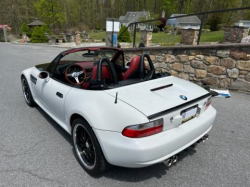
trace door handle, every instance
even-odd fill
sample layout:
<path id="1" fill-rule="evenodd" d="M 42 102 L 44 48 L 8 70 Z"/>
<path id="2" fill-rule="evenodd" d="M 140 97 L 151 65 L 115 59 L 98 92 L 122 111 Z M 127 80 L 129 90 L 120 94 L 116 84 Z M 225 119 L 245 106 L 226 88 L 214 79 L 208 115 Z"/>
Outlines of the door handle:
<path id="1" fill-rule="evenodd" d="M 59 98 L 63 98 L 63 94 L 59 92 L 56 93 L 56 94 Z"/>

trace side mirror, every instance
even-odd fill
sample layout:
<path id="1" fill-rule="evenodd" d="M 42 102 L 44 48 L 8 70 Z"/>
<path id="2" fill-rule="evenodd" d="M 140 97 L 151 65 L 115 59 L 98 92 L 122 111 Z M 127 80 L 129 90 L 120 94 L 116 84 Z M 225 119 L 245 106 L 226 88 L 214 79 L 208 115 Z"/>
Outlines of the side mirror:
<path id="1" fill-rule="evenodd" d="M 39 73 L 39 78 L 44 79 L 46 83 L 48 82 L 50 77 L 49 78 L 49 73 L 45 71 L 43 71 Z"/>

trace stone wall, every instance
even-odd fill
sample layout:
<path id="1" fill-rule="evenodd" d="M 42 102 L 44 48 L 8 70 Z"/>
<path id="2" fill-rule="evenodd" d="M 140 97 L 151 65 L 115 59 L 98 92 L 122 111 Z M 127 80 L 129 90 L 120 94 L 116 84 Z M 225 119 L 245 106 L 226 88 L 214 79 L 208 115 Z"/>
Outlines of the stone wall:
<path id="1" fill-rule="evenodd" d="M 194 82 L 200 85 L 210 85 L 216 88 L 223 88 L 250 91 L 250 44 L 223 44 L 219 45 L 182 46 L 166 47 L 142 48 L 138 48 L 124 49 L 125 53 L 125 60 L 128 61 L 135 55 L 140 55 L 144 53 L 149 54 L 153 62 L 157 72 L 168 72 L 174 76 Z"/>
<path id="2" fill-rule="evenodd" d="M 248 36 L 249 28 L 241 27 L 237 26 L 229 27 L 230 26 L 224 28 L 225 33 L 224 31 L 224 42 L 237 43 L 241 43 L 242 39 Z"/>

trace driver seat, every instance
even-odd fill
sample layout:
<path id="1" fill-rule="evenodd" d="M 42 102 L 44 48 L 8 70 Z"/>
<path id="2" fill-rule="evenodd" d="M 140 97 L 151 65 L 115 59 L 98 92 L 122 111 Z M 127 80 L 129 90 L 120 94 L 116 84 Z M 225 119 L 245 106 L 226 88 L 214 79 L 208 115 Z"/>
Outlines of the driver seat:
<path id="1" fill-rule="evenodd" d="M 91 85 L 97 78 L 97 67 L 99 66 L 95 65 L 92 70 L 92 72 L 91 76 L 88 81 L 83 83 L 82 86 L 83 89 L 88 89 Z M 113 81 L 111 72 L 108 66 L 109 65 L 102 65 L 102 79 L 105 80 L 106 83 L 112 82 Z"/>
<path id="2" fill-rule="evenodd" d="M 135 78 L 139 78 L 140 76 L 140 67 L 139 69 L 140 62 L 140 58 L 139 56 L 135 56 L 131 59 L 130 64 L 128 70 L 124 73 L 123 80 L 131 79 Z"/>

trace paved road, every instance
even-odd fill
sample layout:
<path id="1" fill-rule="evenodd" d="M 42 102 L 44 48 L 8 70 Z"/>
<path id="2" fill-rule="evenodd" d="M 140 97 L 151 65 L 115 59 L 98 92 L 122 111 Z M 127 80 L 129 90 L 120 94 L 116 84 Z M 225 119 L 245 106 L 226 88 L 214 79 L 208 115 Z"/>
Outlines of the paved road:
<path id="1" fill-rule="evenodd" d="M 63 49 L 58 48 L 35 46 L 25 46 L 0 43 L 0 186 L 15 186 L 19 187 L 36 186 L 85 186 L 163 186 L 196 187 L 204 186 L 211 187 L 223 186 L 228 187 L 250 187 L 250 95 L 233 92 L 231 99 L 213 98 L 213 104 L 219 113 L 211 132 L 209 141 L 199 145 L 195 148 L 189 148 L 189 151 L 182 153 L 178 163 L 169 168 L 163 163 L 146 168 L 140 169 L 131 169 L 114 167 L 100 176 L 95 178 L 88 176 L 77 162 L 73 155 L 70 136 L 39 108 L 29 108 L 25 103 L 21 92 L 20 79 L 20 72 L 24 69 L 37 64 L 50 61 Z"/>

